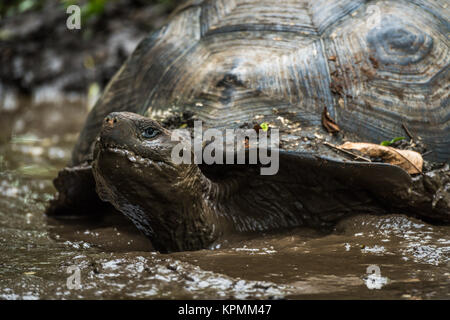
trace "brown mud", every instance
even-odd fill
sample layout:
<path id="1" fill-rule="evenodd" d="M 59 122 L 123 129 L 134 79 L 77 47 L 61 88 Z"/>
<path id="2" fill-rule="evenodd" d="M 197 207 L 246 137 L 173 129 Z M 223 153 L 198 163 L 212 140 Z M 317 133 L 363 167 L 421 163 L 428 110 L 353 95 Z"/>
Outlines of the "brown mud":
<path id="1" fill-rule="evenodd" d="M 296 299 L 309 298 L 450 299 L 450 227 L 429 224 L 419 220 L 396 214 L 380 217 L 361 214 L 343 221 L 332 231 L 327 233 L 301 228 L 246 237 L 224 239 L 214 248 L 199 251 L 161 254 L 153 250 L 148 240 L 137 232 L 131 224 L 120 215 L 92 219 L 54 220 L 43 215 L 45 207 L 55 192 L 51 181 L 67 162 L 78 131 L 87 115 L 84 109 L 70 104 L 29 106 L 25 100 L 16 115 L 8 117 L 9 127 L 0 128 L 2 137 L 10 136 L 0 147 L 0 299 L 49 299 L 90 298 L 94 299 L 199 298 L 281 298 Z M 81 289 L 68 289 L 67 282 L 73 271 L 67 272 L 70 267 L 80 268 Z M 367 274 L 368 266 L 380 267 L 380 276 Z"/>
<path id="2" fill-rule="evenodd" d="M 65 32 L 65 12 L 53 7 L 46 8 L 44 20 L 41 13 L 31 12 L 0 22 L 0 299 L 197 299 L 252 298 L 281 299 L 325 298 L 338 299 L 450 299 L 450 226 L 432 224 L 394 213 L 381 217 L 371 216 L 364 213 L 340 222 L 332 231 L 323 232 L 301 228 L 265 234 L 224 239 L 213 249 L 165 254 L 154 251 L 148 240 L 137 232 L 132 224 L 120 215 L 60 221 L 46 217 L 43 212 L 55 193 L 52 181 L 69 160 L 71 151 L 88 112 L 86 95 L 93 83 L 103 87 L 139 41 L 150 30 L 161 25 L 168 13 L 168 9 L 157 5 L 145 8 L 137 6 L 121 11 L 124 1 L 115 1 L 118 7 L 107 9 L 105 22 L 95 21 L 80 34 Z M 333 151 L 322 143 L 331 137 L 312 134 L 304 137 L 299 144 L 306 149 Z M 167 127 L 190 126 L 193 118 L 188 114 L 168 119 Z M 79 268 L 81 289 L 70 288 L 71 267 Z M 339 96 L 347 97 L 344 86 L 335 73 L 332 90 Z M 367 274 L 368 267 L 380 268 L 380 275 Z M 441 168 L 425 163 L 425 172 Z M 288 147 L 291 141 L 288 135 L 280 142 Z M 432 189 L 437 186 L 432 182 L 427 186 Z"/>

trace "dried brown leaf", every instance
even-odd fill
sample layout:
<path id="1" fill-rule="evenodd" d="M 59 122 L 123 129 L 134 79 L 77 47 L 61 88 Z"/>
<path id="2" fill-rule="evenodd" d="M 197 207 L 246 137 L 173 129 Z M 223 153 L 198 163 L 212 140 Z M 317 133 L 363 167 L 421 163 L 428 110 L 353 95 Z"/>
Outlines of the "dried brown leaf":
<path id="1" fill-rule="evenodd" d="M 334 120 L 333 120 L 328 112 L 326 107 L 324 107 L 322 114 L 322 123 L 326 130 L 330 133 L 336 133 L 340 131 L 340 129 L 339 127 Z"/>
<path id="2" fill-rule="evenodd" d="M 380 158 L 383 162 L 398 166 L 402 168 L 410 174 L 417 174 L 422 172 L 423 163 L 423 159 L 421 155 L 417 152 L 409 150 L 402 150 L 391 147 L 385 146 L 369 143 L 362 143 L 346 142 L 338 147 L 347 150 L 356 150 L 367 156 L 375 158 Z"/>

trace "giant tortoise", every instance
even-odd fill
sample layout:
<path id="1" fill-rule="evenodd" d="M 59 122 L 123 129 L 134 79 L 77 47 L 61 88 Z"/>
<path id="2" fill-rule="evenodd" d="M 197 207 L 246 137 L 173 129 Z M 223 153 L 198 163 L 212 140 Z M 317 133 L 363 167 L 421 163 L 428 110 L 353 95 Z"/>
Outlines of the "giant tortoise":
<path id="1" fill-rule="evenodd" d="M 300 226 L 328 228 L 342 217 L 359 213 L 379 214 L 397 212 L 441 222 L 450 222 L 449 172 L 422 174 L 413 177 L 398 166 L 375 161 L 364 161 L 329 147 L 348 140 L 379 143 L 383 140 L 405 135 L 405 128 L 430 151 L 426 160 L 445 163 L 450 158 L 449 101 L 449 9 L 447 0 L 406 0 L 384 1 L 350 0 L 206 0 L 189 2 L 175 12 L 168 23 L 142 41 L 110 82 L 88 117 L 74 149 L 71 162 L 54 181 L 59 194 L 47 211 L 49 215 L 93 214 L 113 207 L 125 215 L 150 239 L 157 250 L 165 252 L 207 248 L 225 234 L 255 232 Z M 200 121 L 205 129 L 265 128 L 269 134 L 278 130 L 280 139 L 279 146 L 268 151 L 279 154 L 279 171 L 272 175 L 260 175 L 261 163 L 174 163 L 171 153 L 176 143 L 171 137 L 174 129 L 192 130 L 195 121 Z M 340 128 L 331 133 L 323 127 L 324 115 Z M 253 149 L 247 145 L 243 147 L 247 155 Z"/>

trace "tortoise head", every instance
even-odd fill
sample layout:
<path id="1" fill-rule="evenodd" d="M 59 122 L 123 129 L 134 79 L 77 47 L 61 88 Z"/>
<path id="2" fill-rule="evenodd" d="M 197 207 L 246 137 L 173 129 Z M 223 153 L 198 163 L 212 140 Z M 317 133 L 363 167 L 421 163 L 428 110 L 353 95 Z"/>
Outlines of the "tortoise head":
<path id="1" fill-rule="evenodd" d="M 129 161 L 137 167 L 144 167 L 139 164 L 147 164 L 149 168 L 160 167 L 167 165 L 173 167 L 171 160 L 171 151 L 175 144 L 171 139 L 171 132 L 160 125 L 158 122 L 134 113 L 126 112 L 114 112 L 105 117 L 97 142 L 98 147 L 96 151 L 121 154 L 126 155 Z"/>
<path id="2" fill-rule="evenodd" d="M 173 148 L 180 142 L 171 140 L 172 132 L 161 126 L 157 121 L 130 112 L 115 112 L 110 114 L 105 118 L 94 149 L 94 161 L 92 166 L 98 194 L 102 200 L 111 202 L 116 208 L 130 218 L 141 231 L 150 238 L 156 249 L 163 251 L 174 251 L 187 250 L 205 246 L 211 241 L 212 225 L 205 215 L 199 216 L 202 211 L 202 191 L 205 187 L 206 180 L 197 165 L 173 162 L 171 156 Z M 201 228 L 204 232 L 196 230 L 189 230 L 185 227 L 192 220 L 196 228 Z M 188 233 L 197 235 L 186 240 L 181 233 L 185 233 L 188 238 Z"/>

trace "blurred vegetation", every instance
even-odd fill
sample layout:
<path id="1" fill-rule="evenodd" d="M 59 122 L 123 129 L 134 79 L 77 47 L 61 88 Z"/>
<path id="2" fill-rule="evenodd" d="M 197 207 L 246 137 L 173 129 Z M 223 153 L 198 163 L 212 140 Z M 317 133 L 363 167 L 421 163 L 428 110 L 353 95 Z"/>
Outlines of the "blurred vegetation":
<path id="1" fill-rule="evenodd" d="M 104 14 L 106 6 L 119 0 L 1 0 L 0 5 L 0 18 L 8 17 L 20 14 L 29 11 L 35 11 L 42 10 L 47 2 L 51 2 L 58 1 L 66 8 L 71 5 L 79 5 L 81 9 L 81 18 L 83 22 L 87 21 L 91 19 L 100 17 Z M 168 10 L 172 10 L 180 1 L 174 0 L 129 0 L 130 4 L 136 6 L 143 6 L 151 4 L 162 4 L 167 7 Z"/>
<path id="2" fill-rule="evenodd" d="M 25 12 L 25 11 L 41 9 L 47 0 L 2 0 L 0 3 L 0 14 L 1 18 L 11 16 Z"/>

